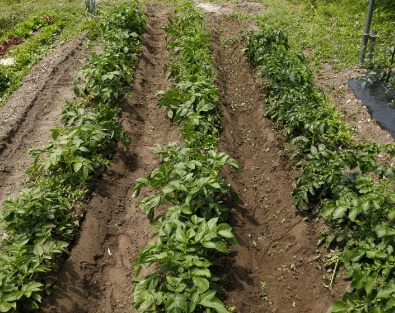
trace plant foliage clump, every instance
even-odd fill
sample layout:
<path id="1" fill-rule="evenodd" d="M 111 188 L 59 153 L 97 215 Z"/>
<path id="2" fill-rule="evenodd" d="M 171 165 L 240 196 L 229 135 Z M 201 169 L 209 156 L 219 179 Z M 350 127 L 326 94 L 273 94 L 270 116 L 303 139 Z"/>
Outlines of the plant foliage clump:
<path id="1" fill-rule="evenodd" d="M 155 264 L 155 271 L 133 283 L 134 297 L 134 307 L 140 312 L 209 312 L 228 313 L 229 311 L 220 298 L 222 290 L 212 269 L 221 265 L 228 251 L 228 244 L 238 244 L 231 228 L 226 222 L 228 209 L 223 203 L 224 197 L 234 193 L 221 177 L 221 168 L 226 165 L 240 171 L 238 164 L 226 154 L 218 151 L 218 135 L 220 124 L 218 113 L 218 92 L 214 83 L 215 77 L 210 50 L 210 40 L 202 14 L 194 9 L 191 2 L 177 8 L 177 16 L 171 19 L 168 26 L 164 27 L 167 35 L 171 61 L 166 67 L 169 77 L 175 80 L 175 85 L 161 92 L 160 106 L 166 107 L 168 116 L 180 126 L 185 147 L 170 143 L 167 147 L 158 146 L 155 152 L 162 162 L 158 168 L 149 173 L 147 177 L 138 179 L 133 197 L 138 197 L 141 189 L 147 186 L 155 190 L 154 194 L 141 200 L 139 204 L 157 230 L 157 240 L 150 243 L 135 260 L 135 268 L 137 275 L 142 269 Z M 164 215 L 154 222 L 155 209 L 161 206 L 168 207 Z"/>
<path id="2" fill-rule="evenodd" d="M 128 148 L 129 140 L 119 124 L 117 118 L 119 112 L 117 100 L 126 93 L 125 87 L 131 80 L 132 70 L 128 67 L 135 65 L 145 23 L 144 15 L 140 12 L 138 3 L 131 1 L 116 9 L 113 14 L 124 17 L 122 23 L 113 24 L 112 34 L 123 33 L 125 39 L 114 44 L 110 42 L 120 39 L 105 35 L 109 43 L 102 55 L 93 54 L 79 74 L 86 80 L 83 90 L 84 98 L 73 102 L 67 102 L 62 109 L 61 119 L 63 126 L 51 130 L 53 140 L 41 149 L 33 148 L 29 152 L 34 158 L 34 163 L 26 171 L 29 176 L 24 188 L 16 198 L 3 202 L 0 218 L 1 228 L 6 231 L 0 247 L 0 312 L 24 312 L 38 310 L 45 283 L 39 275 L 49 271 L 57 266 L 58 254 L 67 253 L 68 244 L 72 240 L 78 225 L 78 219 L 73 212 L 74 205 L 84 196 L 89 181 L 104 171 L 108 163 L 108 159 L 120 141 Z M 97 86 L 106 80 L 108 88 L 100 93 Z M 77 94 L 83 94 L 76 87 Z M 139 25 L 134 29 L 129 25 Z"/>
<path id="3" fill-rule="evenodd" d="M 313 86 L 313 79 L 302 55 L 289 52 L 288 40 L 282 31 L 265 27 L 260 33 L 249 33 L 247 56 L 252 63 L 258 66 L 263 80 L 268 85 L 266 114 L 283 123 L 285 135 L 293 137 L 292 143 L 297 143 L 306 156 L 301 162 L 302 170 L 297 180 L 293 195 L 295 205 L 302 210 L 310 209 L 327 222 L 329 230 L 321 236 L 320 242 L 328 248 L 334 243 L 340 248 L 339 259 L 346 269 L 345 278 L 351 280 L 350 288 L 344 295 L 342 301 L 337 301 L 329 308 L 328 313 L 340 313 L 355 312 L 366 313 L 374 312 L 389 313 L 395 311 L 395 278 L 394 265 L 395 213 L 394 209 L 395 201 L 395 167 L 388 161 L 395 156 L 395 148 L 394 144 L 361 143 L 352 145 L 351 136 L 347 126 L 340 121 L 339 115 L 333 106 L 329 104 L 321 92 Z"/>
<path id="4" fill-rule="evenodd" d="M 294 142 L 298 142 L 301 149 L 308 149 L 309 145 L 320 143 L 332 147 L 340 145 L 347 145 L 351 139 L 351 134 L 346 125 L 340 121 L 340 116 L 336 109 L 328 101 L 321 90 L 315 87 L 313 75 L 307 65 L 303 55 L 289 50 L 288 37 L 280 30 L 269 28 L 263 28 L 260 32 L 250 32 L 247 36 L 247 46 L 246 55 L 251 62 L 260 69 L 260 75 L 267 88 L 265 95 L 267 102 L 265 109 L 265 115 L 269 115 L 273 120 L 283 123 L 283 134 L 294 138 Z"/>

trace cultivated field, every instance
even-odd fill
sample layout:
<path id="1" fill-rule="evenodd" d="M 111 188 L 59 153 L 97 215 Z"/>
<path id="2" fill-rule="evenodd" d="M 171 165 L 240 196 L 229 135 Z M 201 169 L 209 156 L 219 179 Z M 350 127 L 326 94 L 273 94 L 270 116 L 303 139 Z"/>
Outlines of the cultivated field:
<path id="1" fill-rule="evenodd" d="M 270 20 L 275 12 L 294 10 L 296 19 L 301 8 L 292 1 L 280 1 L 278 7 L 271 1 L 176 2 L 154 1 L 101 1 L 99 16 L 88 15 L 81 1 L 63 1 L 64 17 L 59 5 L 42 0 L 22 5 L 17 1 L 9 1 L 6 13 L 0 13 L 1 38 L 5 39 L 25 21 L 38 21 L 26 33 L 22 45 L 14 46 L 0 60 L 13 57 L 16 63 L 11 68 L 0 67 L 0 189 L 2 239 L 0 265 L 0 312 L 76 312 L 80 313 L 163 312 L 393 312 L 395 291 L 393 240 L 395 235 L 393 181 L 395 177 L 393 139 L 379 127 L 348 87 L 347 81 L 363 71 L 341 55 L 330 61 L 324 43 L 317 49 L 299 42 L 284 29 L 285 21 Z M 51 27 L 43 41 L 32 42 Z M 51 23 L 40 20 L 43 16 L 51 16 Z M 11 12 L 19 10 L 21 14 L 11 18 Z M 30 42 L 35 51 L 25 51 Z"/>

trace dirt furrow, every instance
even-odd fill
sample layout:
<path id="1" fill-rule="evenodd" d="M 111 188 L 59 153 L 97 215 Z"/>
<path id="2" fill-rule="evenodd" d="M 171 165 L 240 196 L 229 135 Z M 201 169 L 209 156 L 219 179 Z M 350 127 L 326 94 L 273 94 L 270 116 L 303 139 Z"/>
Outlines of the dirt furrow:
<path id="1" fill-rule="evenodd" d="M 121 147 L 117 150 L 108 170 L 99 183 L 92 198 L 82 209 L 84 216 L 79 236 L 69 258 L 65 262 L 60 271 L 47 278 L 53 280 L 52 294 L 44 299 L 41 312 L 88 313 L 131 312 L 132 297 L 131 290 L 131 283 L 134 277 L 134 272 L 131 261 L 144 248 L 151 237 L 152 231 L 146 216 L 137 206 L 137 201 L 131 198 L 136 179 L 144 176 L 156 167 L 157 160 L 149 148 L 157 144 L 165 144 L 177 140 L 179 136 L 178 130 L 173 126 L 166 116 L 166 112 L 157 106 L 158 98 L 155 93 L 169 86 L 161 70 L 167 59 L 165 36 L 160 27 L 166 25 L 170 6 L 156 4 L 147 7 L 148 18 L 147 31 L 143 38 L 143 49 L 132 88 L 133 96 L 123 102 L 122 126 L 131 139 L 131 148 L 125 151 Z"/>
<path id="2" fill-rule="evenodd" d="M 52 138 L 49 129 L 54 128 L 59 118 L 61 106 L 65 103 L 65 99 L 69 100 L 74 97 L 72 82 L 86 57 L 81 47 L 85 37 L 81 36 L 71 41 L 63 43 L 50 55 L 37 64 L 23 80 L 23 84 L 10 98 L 0 110 L 0 203 L 19 192 L 21 182 L 26 176 L 23 170 L 34 161 L 27 154 L 27 150 L 33 146 L 42 146 Z"/>
<path id="3" fill-rule="evenodd" d="M 287 145 L 282 136 L 275 131 L 273 123 L 263 116 L 264 103 L 262 95 L 263 91 L 256 82 L 256 75 L 249 65 L 243 53 L 244 45 L 240 36 L 241 32 L 251 27 L 252 23 L 247 20 L 241 21 L 232 19 L 217 12 L 208 14 L 208 19 L 211 25 L 213 42 L 212 46 L 217 72 L 217 82 L 222 106 L 223 124 L 223 132 L 221 136 L 220 149 L 228 153 L 238 161 L 244 171 L 240 176 L 231 171 L 224 172 L 226 179 L 241 196 L 242 203 L 231 211 L 231 224 L 241 246 L 232 249 L 231 260 L 228 270 L 228 304 L 236 307 L 235 312 L 245 313 L 256 312 L 275 312 L 316 313 L 325 312 L 334 300 L 330 291 L 323 286 L 326 271 L 313 261 L 318 256 L 316 244 L 317 240 L 313 223 L 293 207 L 291 194 L 296 173 L 292 170 L 286 151 Z"/>

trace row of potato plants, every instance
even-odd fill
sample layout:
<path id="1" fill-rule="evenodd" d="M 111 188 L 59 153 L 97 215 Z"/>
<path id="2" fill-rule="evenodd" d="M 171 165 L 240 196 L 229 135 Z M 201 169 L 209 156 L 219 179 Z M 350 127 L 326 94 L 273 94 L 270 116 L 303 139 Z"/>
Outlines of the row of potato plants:
<path id="1" fill-rule="evenodd" d="M 226 258 L 229 244 L 237 244 L 232 228 L 226 223 L 228 210 L 222 201 L 233 192 L 221 177 L 221 168 L 226 165 L 240 171 L 237 162 L 224 153 L 218 151 L 220 120 L 218 113 L 218 92 L 214 83 L 215 77 L 210 48 L 210 37 L 202 14 L 194 8 L 192 3 L 187 3 L 176 8 L 176 16 L 170 19 L 168 25 L 164 27 L 167 35 L 170 61 L 166 68 L 170 79 L 174 80 L 174 86 L 161 92 L 160 106 L 166 107 L 168 116 L 177 123 L 181 131 L 184 145 L 173 143 L 166 146 L 158 146 L 155 151 L 162 164 L 144 178 L 138 179 L 133 197 L 138 197 L 141 189 L 145 187 L 152 188 L 154 194 L 145 198 L 139 202 L 139 206 L 146 212 L 152 226 L 156 228 L 155 237 L 135 260 L 136 276 L 144 268 L 150 267 L 151 273 L 133 282 L 134 298 L 133 306 L 140 312 L 213 312 L 225 313 L 230 311 L 220 298 L 223 292 L 214 271 L 220 267 Z M 155 211 L 158 207 L 167 209 L 162 216 L 155 216 Z"/>
<path id="2" fill-rule="evenodd" d="M 67 101 L 62 109 L 61 118 L 63 125 L 51 130 L 53 140 L 42 148 L 31 148 L 28 153 L 34 157 L 34 163 L 26 170 L 28 178 L 18 196 L 3 203 L 0 218 L 1 226 L 4 232 L 0 248 L 0 312 L 23 312 L 37 310 L 44 290 L 48 288 L 43 278 L 44 273 L 56 268 L 63 253 L 68 253 L 67 248 L 78 228 L 79 219 L 74 212 L 74 205 L 84 197 L 89 186 L 105 169 L 113 152 L 117 146 L 117 142 L 121 142 L 127 147 L 130 142 L 117 121 L 120 100 L 127 90 L 132 78 L 132 68 L 136 65 L 146 20 L 137 2 L 132 1 L 120 6 L 101 18 L 100 27 L 106 44 L 103 53 L 93 53 L 81 70 L 76 81 L 75 92 L 82 97 L 75 101 Z"/>
<path id="3" fill-rule="evenodd" d="M 329 229 L 321 235 L 320 242 L 327 248 L 335 246 L 339 248 L 338 258 L 343 264 L 346 270 L 345 278 L 351 281 L 349 289 L 344 295 L 342 301 L 336 301 L 327 312 L 354 312 L 384 313 L 395 312 L 395 267 L 394 250 L 395 228 L 395 193 L 394 189 L 395 169 L 390 161 L 395 155 L 395 148 L 393 144 L 382 144 L 365 142 L 355 143 L 346 125 L 340 121 L 340 115 L 326 99 L 321 90 L 315 87 L 313 76 L 303 56 L 290 51 L 287 36 L 281 31 L 263 25 L 259 32 L 248 33 L 246 56 L 257 68 L 267 89 L 265 95 L 267 104 L 266 113 L 274 120 L 283 123 L 284 133 L 291 138 L 291 143 L 296 145 L 306 156 L 299 164 L 301 168 L 293 193 L 295 205 L 302 210 L 310 210 L 325 220 Z"/>

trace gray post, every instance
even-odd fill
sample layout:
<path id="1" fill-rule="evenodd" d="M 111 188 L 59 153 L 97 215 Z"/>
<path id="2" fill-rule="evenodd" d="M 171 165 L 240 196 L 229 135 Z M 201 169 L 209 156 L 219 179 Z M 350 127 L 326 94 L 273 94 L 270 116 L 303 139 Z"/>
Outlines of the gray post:
<path id="1" fill-rule="evenodd" d="M 374 49 L 375 43 L 377 36 L 377 31 L 375 30 L 374 29 L 370 35 L 370 41 L 369 48 L 368 61 L 371 62 L 372 60 Z"/>
<path id="2" fill-rule="evenodd" d="M 370 35 L 369 34 L 372 17 L 374 6 L 375 1 L 373 0 L 369 0 L 369 5 L 366 19 L 363 37 L 361 53 L 360 58 L 360 62 L 361 66 L 364 64 L 366 49 Z"/>

